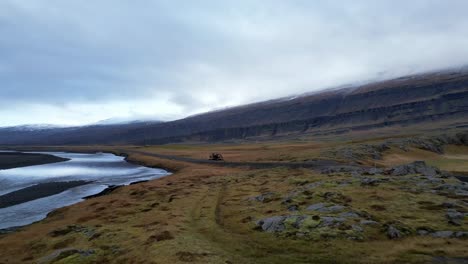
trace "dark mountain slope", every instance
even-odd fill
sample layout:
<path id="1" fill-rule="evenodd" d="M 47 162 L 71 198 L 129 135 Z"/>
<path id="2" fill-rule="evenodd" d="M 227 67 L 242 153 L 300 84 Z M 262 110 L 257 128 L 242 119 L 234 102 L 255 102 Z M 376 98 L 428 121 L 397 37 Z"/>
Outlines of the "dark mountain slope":
<path id="1" fill-rule="evenodd" d="M 315 134 L 340 133 L 352 130 L 362 130 L 395 125 L 407 125 L 448 120 L 468 120 L 468 71 L 446 71 L 435 73 L 418 75 L 386 81 L 372 83 L 360 86 L 327 91 L 288 99 L 280 99 L 202 114 L 175 121 L 163 123 L 143 123 L 126 125 L 96 126 L 68 129 L 53 129 L 36 132 L 10 133 L 0 130 L 0 144 L 29 144 L 52 145 L 75 144 L 155 144 L 177 142 L 188 140 L 217 141 L 255 137 L 267 137 L 295 133 L 311 133 Z"/>

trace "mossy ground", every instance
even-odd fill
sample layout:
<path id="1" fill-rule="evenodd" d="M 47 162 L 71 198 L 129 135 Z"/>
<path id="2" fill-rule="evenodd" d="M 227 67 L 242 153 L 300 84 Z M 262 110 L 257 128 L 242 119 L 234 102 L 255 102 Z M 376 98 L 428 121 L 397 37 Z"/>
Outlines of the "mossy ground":
<path id="1" fill-rule="evenodd" d="M 320 143 L 306 141 L 236 145 L 176 145 L 143 147 L 76 147 L 69 150 L 99 150 L 130 153 L 129 160 L 150 166 L 160 166 L 172 170 L 174 174 L 164 178 L 121 188 L 109 195 L 95 198 L 54 211 L 48 218 L 10 234 L 0 236 L 0 263 L 35 263 L 39 262 L 74 263 L 322 263 L 428 263 L 435 257 L 456 258 L 468 258 L 468 241 L 463 239 L 447 239 L 417 236 L 414 231 L 421 227 L 437 230 L 468 230 L 467 224 L 454 226 L 447 223 L 444 209 L 438 206 L 445 202 L 453 202 L 459 199 L 425 191 L 411 190 L 418 176 L 411 175 L 385 181 L 376 186 L 362 186 L 359 180 L 347 174 L 339 173 L 328 175 L 309 169 L 295 169 L 281 168 L 267 169 L 233 168 L 180 162 L 131 153 L 135 150 L 205 159 L 210 152 L 220 152 L 230 161 L 302 161 L 319 157 L 323 151 L 343 143 L 332 142 Z M 354 231 L 317 228 L 320 217 L 338 214 L 306 211 L 307 206 L 320 202 L 344 205 L 348 208 L 371 216 L 382 225 L 365 227 L 360 239 L 351 240 L 339 234 Z M 423 158 L 443 167 L 450 155 L 466 155 L 465 150 L 454 147 L 443 156 L 417 150 L 402 152 L 391 149 L 378 166 L 391 165 Z M 301 231 L 309 234 L 300 238 L 290 222 L 286 224 L 287 232 L 277 234 L 262 232 L 255 228 L 255 220 L 278 215 L 305 215 L 306 219 Z M 413 232 L 400 240 L 389 240 L 382 228 L 386 222 L 397 222 Z M 292 194 L 292 203 L 298 204 L 298 211 L 289 211 L 283 200 Z M 264 193 L 272 193 L 271 197 L 263 202 L 250 199 Z M 323 183 L 307 191 L 303 187 L 318 182 Z M 465 170 L 466 162 L 456 165 L 456 170 Z M 69 253 L 54 259 L 54 253 L 65 251 Z M 388 178 L 388 176 L 374 176 L 378 178 Z M 91 250 L 92 254 L 83 253 Z"/>

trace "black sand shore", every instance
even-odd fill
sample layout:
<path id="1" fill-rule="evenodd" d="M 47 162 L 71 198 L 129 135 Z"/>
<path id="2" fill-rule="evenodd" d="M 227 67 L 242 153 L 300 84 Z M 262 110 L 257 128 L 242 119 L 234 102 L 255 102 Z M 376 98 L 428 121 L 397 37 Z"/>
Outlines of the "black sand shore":
<path id="1" fill-rule="evenodd" d="M 0 208 L 3 208 L 19 204 L 41 198 L 49 196 L 60 193 L 68 189 L 90 183 L 89 181 L 71 181 L 69 182 L 54 182 L 42 183 L 19 190 L 8 193 L 0 196 Z"/>
<path id="2" fill-rule="evenodd" d="M 47 154 L 28 153 L 14 152 L 0 152 L 0 169 L 8 169 L 22 167 L 37 165 L 40 165 L 59 162 L 68 161 L 69 159 L 59 157 Z"/>

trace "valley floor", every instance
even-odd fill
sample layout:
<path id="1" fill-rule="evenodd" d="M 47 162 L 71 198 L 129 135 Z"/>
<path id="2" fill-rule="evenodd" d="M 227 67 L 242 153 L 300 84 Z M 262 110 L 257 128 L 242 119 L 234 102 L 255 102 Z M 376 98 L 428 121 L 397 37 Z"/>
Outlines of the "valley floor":
<path id="1" fill-rule="evenodd" d="M 0 237 L 0 263 L 441 263 L 463 263 L 468 261 L 468 225 L 466 221 L 468 210 L 468 185 L 429 165 L 459 174 L 468 173 L 468 147 L 457 144 L 445 144 L 441 154 L 414 141 L 409 142 L 391 139 L 366 139 L 359 141 L 319 141 L 310 140 L 286 142 L 227 145 L 186 145 L 53 148 L 72 151 L 108 151 L 127 155 L 129 161 L 154 167 L 170 169 L 174 174 L 164 178 L 120 188 L 109 194 L 54 211 L 44 220 Z M 210 152 L 221 152 L 227 161 L 213 164 L 205 161 Z M 277 164 L 273 166 L 254 166 L 263 162 Z M 425 146 L 432 146 L 433 141 L 424 141 Z M 290 166 L 291 162 L 308 166 Z M 425 160 L 427 165 L 419 162 L 411 163 L 418 160 Z"/>

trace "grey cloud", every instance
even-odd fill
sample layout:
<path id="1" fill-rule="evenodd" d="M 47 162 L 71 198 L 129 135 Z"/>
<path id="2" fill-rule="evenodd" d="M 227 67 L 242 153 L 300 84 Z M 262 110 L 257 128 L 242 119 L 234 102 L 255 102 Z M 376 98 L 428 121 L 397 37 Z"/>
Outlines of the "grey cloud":
<path id="1" fill-rule="evenodd" d="M 162 115 L 175 111 L 168 106 L 173 104 L 187 113 L 278 97 L 374 78 L 382 78 L 465 64 L 468 60 L 468 18 L 465 13 L 468 8 L 468 2 L 462 0 L 366 1 L 177 1 L 118 1 L 104 0 L 87 3 L 80 1 L 26 1 L 4 0 L 0 4 L 0 105 L 41 104 L 46 105 L 103 104 L 111 105 L 123 100 L 136 105 L 150 100 L 153 111 Z M 111 117 L 114 113 L 100 113 Z M 26 115 L 18 109 L 17 115 Z"/>

